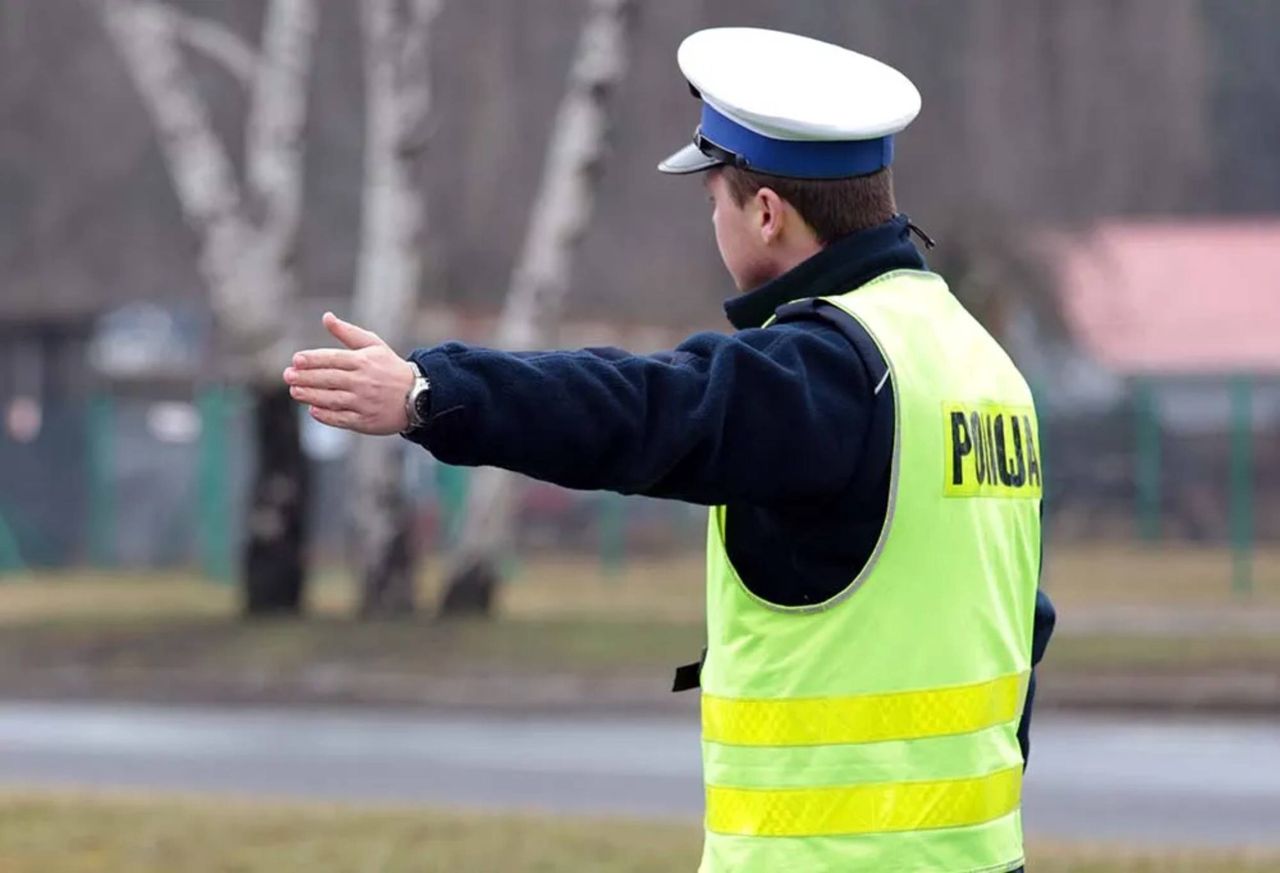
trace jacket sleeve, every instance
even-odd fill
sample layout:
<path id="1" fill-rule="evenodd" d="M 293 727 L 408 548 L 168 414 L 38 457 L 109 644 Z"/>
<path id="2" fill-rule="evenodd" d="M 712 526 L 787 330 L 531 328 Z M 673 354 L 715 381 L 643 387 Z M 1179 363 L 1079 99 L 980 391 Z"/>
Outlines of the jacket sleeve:
<path id="1" fill-rule="evenodd" d="M 1018 738 L 1023 753 L 1024 769 L 1029 760 L 1031 747 L 1030 731 L 1032 714 L 1036 691 L 1036 668 L 1044 657 L 1056 624 L 1056 609 L 1041 586 L 1037 590 L 1033 624 L 1031 671 L 1026 699 L 1018 730 Z"/>
<path id="2" fill-rule="evenodd" d="M 861 453 L 872 396 L 864 364 L 838 332 L 820 325 L 782 325 L 732 334 L 699 333 L 672 351 L 644 356 L 603 348 L 563 351 L 511 353 L 453 343 L 414 352 L 411 357 L 431 380 L 431 408 L 426 428 L 411 437 L 447 464 L 498 466 L 564 486 L 672 498 L 709 505 L 738 501 L 766 505 L 834 496 L 847 487 Z"/>

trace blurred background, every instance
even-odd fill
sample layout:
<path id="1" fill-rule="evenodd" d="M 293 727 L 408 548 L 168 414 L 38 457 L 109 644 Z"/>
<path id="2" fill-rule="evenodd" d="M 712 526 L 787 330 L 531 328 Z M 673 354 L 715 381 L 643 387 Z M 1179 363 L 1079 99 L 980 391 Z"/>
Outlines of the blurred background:
<path id="1" fill-rule="evenodd" d="M 330 344 L 319 323 L 326 309 L 372 327 L 402 351 L 454 339 L 498 346 L 668 348 L 696 330 L 729 330 L 719 304 L 734 292 L 715 251 L 704 193 L 696 181 L 657 176 L 653 165 L 690 136 L 697 109 L 674 63 L 679 40 L 706 25 L 767 25 L 841 43 L 903 69 L 925 98 L 920 119 L 896 141 L 898 204 L 939 243 L 926 257 L 1017 360 L 1037 394 L 1047 474 L 1044 586 L 1060 608 L 1059 628 L 1041 672 L 1026 814 L 1033 870 L 1280 870 L 1280 138 L 1280 3 L 1275 0 L 698 0 L 359 0 L 5 0 L 0 6 L 0 751 L 0 867 L 6 870 L 675 870 L 696 866 L 700 802 L 695 698 L 666 694 L 670 668 L 701 650 L 704 509 L 448 467 L 398 440 L 354 439 L 301 415 L 278 379 L 293 349 Z"/>

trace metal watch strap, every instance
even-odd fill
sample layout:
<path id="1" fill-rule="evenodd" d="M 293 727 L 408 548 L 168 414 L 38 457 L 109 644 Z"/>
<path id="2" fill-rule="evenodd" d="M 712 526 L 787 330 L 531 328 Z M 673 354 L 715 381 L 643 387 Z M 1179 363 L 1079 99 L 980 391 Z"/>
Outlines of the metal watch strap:
<path id="1" fill-rule="evenodd" d="M 414 362 L 410 362 L 417 374 L 413 383 L 406 393 L 404 401 L 407 425 L 404 433 L 410 433 L 424 426 L 426 422 L 421 415 L 418 408 L 418 400 L 423 393 L 430 391 L 430 381 L 419 365 Z"/>

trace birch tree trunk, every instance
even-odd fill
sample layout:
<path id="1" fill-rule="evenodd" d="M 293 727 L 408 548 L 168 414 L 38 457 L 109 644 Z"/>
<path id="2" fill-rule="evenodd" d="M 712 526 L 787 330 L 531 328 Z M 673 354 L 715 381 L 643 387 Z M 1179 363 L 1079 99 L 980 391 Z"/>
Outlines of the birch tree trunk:
<path id="1" fill-rule="evenodd" d="M 412 321 L 422 273 L 422 254 L 426 224 L 426 207 L 421 175 L 431 104 L 428 40 L 439 0 L 414 0 L 406 5 L 396 0 L 362 0 L 361 12 L 364 49 L 366 125 L 362 236 L 354 304 L 356 321 L 374 331 L 396 349 L 405 342 L 404 327 Z M 403 441 L 396 437 L 358 439 L 355 452 L 356 495 L 354 516 L 362 581 L 361 612 L 364 616 L 406 614 L 414 607 L 413 558 L 410 533 L 411 512 L 403 490 Z"/>
<path id="2" fill-rule="evenodd" d="M 95 7 L 150 115 L 179 203 L 199 242 L 198 269 L 208 287 L 213 310 L 235 363 L 235 375 L 249 384 L 253 399 L 257 454 L 243 565 L 244 606 L 248 613 L 299 612 L 305 580 L 304 542 L 307 477 L 294 404 L 280 378 L 291 347 L 286 329 L 286 311 L 296 291 L 295 255 L 302 202 L 303 128 L 317 14 L 316 0 L 271 0 L 265 11 L 261 50 L 246 45 L 236 34 L 213 21 L 196 18 L 157 0 L 86 0 Z M 182 54 L 181 45 L 207 54 L 248 90 L 244 181 L 238 180 L 227 147 L 217 135 Z"/>
<path id="3" fill-rule="evenodd" d="M 568 291 L 573 251 L 590 223 L 606 140 L 610 103 L 627 69 L 626 53 L 632 0 L 590 0 L 566 89 L 557 112 L 530 221 L 496 331 L 495 346 L 508 349 L 531 348 L 550 343 Z M 450 569 L 440 609 L 441 615 L 488 614 L 499 579 L 497 565 L 500 549 L 511 540 L 514 475 L 494 468 L 479 468 L 473 476 L 460 541 Z"/>

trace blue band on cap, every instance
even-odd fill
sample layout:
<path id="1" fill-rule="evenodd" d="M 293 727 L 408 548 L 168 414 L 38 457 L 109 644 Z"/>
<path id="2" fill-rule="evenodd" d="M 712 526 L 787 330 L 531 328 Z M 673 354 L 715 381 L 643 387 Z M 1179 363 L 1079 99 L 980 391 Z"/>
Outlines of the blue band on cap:
<path id="1" fill-rule="evenodd" d="M 716 145 L 744 159 L 748 169 L 768 174 L 796 178 L 824 179 L 852 177 L 873 173 L 891 164 L 893 156 L 893 136 L 853 141 L 801 141 L 773 139 L 750 130 L 715 109 L 704 101 L 702 107 L 700 133 Z"/>

